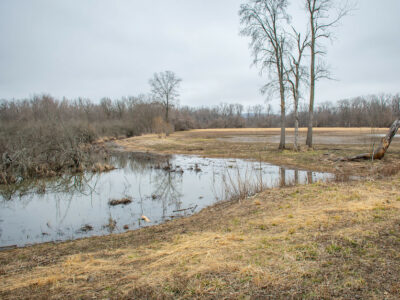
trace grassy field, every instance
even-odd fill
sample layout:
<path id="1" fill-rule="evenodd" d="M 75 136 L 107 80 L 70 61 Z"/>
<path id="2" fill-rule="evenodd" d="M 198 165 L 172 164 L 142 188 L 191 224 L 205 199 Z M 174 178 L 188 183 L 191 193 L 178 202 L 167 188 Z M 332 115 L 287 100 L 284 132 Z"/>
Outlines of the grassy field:
<path id="1" fill-rule="evenodd" d="M 74 298 L 189 299 L 197 298 L 225 299 L 400 299 L 400 174 L 387 177 L 370 177 L 363 181 L 322 183 L 268 190 L 241 201 L 221 203 L 205 209 L 193 216 L 168 222 L 164 224 L 121 234 L 79 240 L 57 244 L 44 244 L 0 252 L 0 299 L 30 298 Z M 276 144 L 266 143 L 226 142 L 222 138 L 244 135 L 243 131 L 197 131 L 174 134 L 166 140 L 154 136 L 129 139 L 119 142 L 132 150 L 189 153 L 211 156 L 229 156 L 259 159 L 276 162 L 302 167 L 331 170 L 351 168 L 343 163 L 337 164 L 326 158 L 365 150 L 366 145 L 317 145 L 315 150 L 296 153 L 275 151 Z M 351 163 L 352 169 L 368 171 L 386 169 L 399 163 L 399 149 L 396 142 L 383 162 Z M 261 131 L 261 135 L 268 135 L 267 131 Z"/>

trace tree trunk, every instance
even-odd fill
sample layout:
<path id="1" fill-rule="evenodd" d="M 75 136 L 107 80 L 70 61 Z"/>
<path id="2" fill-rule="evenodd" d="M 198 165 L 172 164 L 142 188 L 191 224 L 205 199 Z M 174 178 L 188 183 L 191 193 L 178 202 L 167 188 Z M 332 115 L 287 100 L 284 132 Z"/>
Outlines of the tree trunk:
<path id="1" fill-rule="evenodd" d="M 294 150 L 297 151 L 299 150 L 298 139 L 299 118 L 298 112 L 299 96 L 299 87 L 300 79 L 298 66 L 297 65 L 296 72 L 295 92 L 294 95 L 295 95 L 294 100 L 294 113 L 295 121 L 294 140 Z"/>
<path id="2" fill-rule="evenodd" d="M 299 122 L 298 111 L 296 107 L 295 110 L 295 122 L 294 139 L 294 150 L 297 151 L 299 150 L 298 141 L 298 132 Z"/>
<path id="3" fill-rule="evenodd" d="M 165 120 L 168 125 L 169 122 L 169 100 L 167 95 L 166 108 L 166 116 Z"/>
<path id="4" fill-rule="evenodd" d="M 308 129 L 307 134 L 306 145 L 310 148 L 314 147 L 313 146 L 313 102 L 311 108 L 311 103 L 310 101 L 309 118 Z"/>
<path id="5" fill-rule="evenodd" d="M 166 104 L 166 125 L 165 132 L 167 138 L 169 135 L 169 97 L 167 94 L 166 99 L 167 101 L 166 102 L 167 106 Z"/>
<path id="6" fill-rule="evenodd" d="M 380 146 L 375 150 L 374 149 L 372 153 L 367 153 L 361 154 L 348 158 L 341 159 L 341 161 L 346 161 L 365 160 L 370 160 L 368 159 L 374 160 L 378 159 L 379 160 L 383 158 L 392 141 L 393 138 L 397 132 L 400 126 L 400 118 L 399 118 L 395 121 L 394 121 L 385 137 L 382 138 Z"/>
<path id="7" fill-rule="evenodd" d="M 286 125 L 285 98 L 285 87 L 284 87 L 282 75 L 280 75 L 280 87 L 281 107 L 281 118 L 280 122 L 281 128 L 280 142 L 279 149 L 285 149 L 285 133 Z"/>
<path id="8" fill-rule="evenodd" d="M 316 38 L 315 35 L 314 20 L 312 15 L 310 20 L 311 24 L 311 35 L 312 33 L 311 42 L 311 54 L 310 77 L 310 91 L 309 114 L 309 118 L 307 135 L 306 144 L 308 147 L 312 148 L 313 144 L 313 114 L 314 110 L 315 88 L 315 55 L 316 57 L 315 50 L 315 42 Z"/>
<path id="9" fill-rule="evenodd" d="M 285 149 L 285 129 L 286 125 L 285 114 L 285 108 L 281 108 L 281 129 L 280 142 L 279 149 Z"/>

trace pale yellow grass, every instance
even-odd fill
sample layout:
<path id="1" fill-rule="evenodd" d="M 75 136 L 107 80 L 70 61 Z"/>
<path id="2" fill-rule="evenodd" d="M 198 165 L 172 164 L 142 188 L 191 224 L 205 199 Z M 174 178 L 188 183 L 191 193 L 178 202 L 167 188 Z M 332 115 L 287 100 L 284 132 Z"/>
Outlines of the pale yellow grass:
<path id="1" fill-rule="evenodd" d="M 334 132 L 339 133 L 343 132 L 348 133 L 350 132 L 355 133 L 361 132 L 366 133 L 370 133 L 371 131 L 386 132 L 389 128 L 382 128 L 360 127 L 317 127 L 312 129 L 314 133 L 327 132 Z M 190 132 L 203 132 L 201 133 L 210 132 L 238 132 L 242 133 L 251 132 L 280 132 L 281 128 L 214 128 L 216 129 L 210 128 L 212 129 L 196 129 L 188 131 Z M 299 128 L 299 132 L 307 132 L 308 128 L 303 127 Z M 290 127 L 286 128 L 286 132 L 294 132 L 294 128 Z"/>

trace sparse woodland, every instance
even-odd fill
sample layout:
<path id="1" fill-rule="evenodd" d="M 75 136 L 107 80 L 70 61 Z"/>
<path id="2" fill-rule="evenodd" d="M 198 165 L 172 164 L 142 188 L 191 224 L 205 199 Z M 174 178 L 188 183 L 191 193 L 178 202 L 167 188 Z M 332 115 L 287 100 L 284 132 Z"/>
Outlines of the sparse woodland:
<path id="1" fill-rule="evenodd" d="M 280 116 L 273 113 L 270 106 L 255 105 L 246 108 L 239 104 L 221 104 L 216 106 L 195 108 L 174 106 L 170 108 L 170 124 L 164 122 L 165 107 L 162 103 L 155 101 L 149 96 L 130 97 L 113 101 L 105 98 L 98 104 L 87 99 L 67 100 L 58 100 L 44 94 L 31 99 L 11 100 L 1 100 L 0 105 L 0 154 L 1 158 L 0 183 L 12 183 L 21 179 L 52 176 L 68 171 L 79 172 L 92 167 L 94 160 L 89 153 L 102 151 L 93 143 L 98 139 L 106 137 L 119 138 L 135 136 L 148 133 L 162 133 L 200 128 L 278 127 L 280 123 Z M 314 127 L 388 127 L 400 112 L 400 95 L 375 95 L 339 101 L 336 105 L 326 102 L 317 106 L 314 116 Z M 299 127 L 306 127 L 308 123 L 308 105 L 299 106 Z M 287 115 L 287 127 L 293 127 L 295 121 L 294 112 Z"/>

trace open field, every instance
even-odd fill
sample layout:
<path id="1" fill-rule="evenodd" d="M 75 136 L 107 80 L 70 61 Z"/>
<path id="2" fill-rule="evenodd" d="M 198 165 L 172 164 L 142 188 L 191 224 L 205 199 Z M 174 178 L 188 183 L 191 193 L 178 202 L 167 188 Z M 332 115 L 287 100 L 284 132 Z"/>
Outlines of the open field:
<path id="1" fill-rule="evenodd" d="M 363 181 L 321 183 L 268 190 L 240 201 L 220 203 L 205 209 L 193 216 L 126 233 L 85 239 L 56 244 L 50 243 L 0 252 L 0 299 L 29 298 L 75 298 L 188 299 L 198 298 L 215 299 L 332 299 L 399 299 L 400 293 L 400 175 L 396 174 L 400 161 L 400 144 L 395 140 L 383 161 L 353 163 L 335 162 L 333 158 L 369 151 L 370 144 L 317 144 L 314 150 L 295 153 L 289 150 L 278 151 L 276 143 L 225 141 L 234 137 L 256 136 L 270 138 L 280 132 L 275 130 L 233 130 L 199 130 L 175 133 L 166 139 L 155 136 L 144 136 L 117 141 L 129 150 L 195 154 L 207 156 L 249 158 L 314 170 L 356 173 L 370 175 L 377 172 L 383 176 L 370 176 Z M 360 133 L 370 135 L 371 129 L 317 129 L 316 138 L 331 135 L 351 137 Z M 386 133 L 386 128 L 372 133 Z"/>
<path id="2" fill-rule="evenodd" d="M 168 153 L 193 154 L 210 157 L 229 157 L 253 159 L 307 170 L 324 171 L 346 174 L 369 175 L 375 175 L 400 166 L 400 139 L 394 138 L 384 160 L 372 163 L 360 162 L 343 163 L 335 161 L 338 158 L 362 153 L 371 152 L 373 148 L 379 145 L 380 135 L 386 134 L 388 129 L 384 128 L 377 129 L 365 128 L 314 128 L 314 135 L 315 144 L 314 149 L 308 150 L 304 145 L 302 150 L 298 152 L 291 151 L 290 137 L 293 133 L 293 129 L 287 129 L 288 140 L 287 144 L 288 150 L 278 151 L 279 136 L 280 130 L 275 128 L 261 129 L 243 128 L 245 129 L 215 129 L 195 130 L 174 133 L 167 138 L 160 138 L 156 135 L 146 135 L 117 141 L 117 144 L 131 151 L 147 151 L 161 153 Z M 306 129 L 301 127 L 300 132 L 301 139 L 305 139 Z"/>

